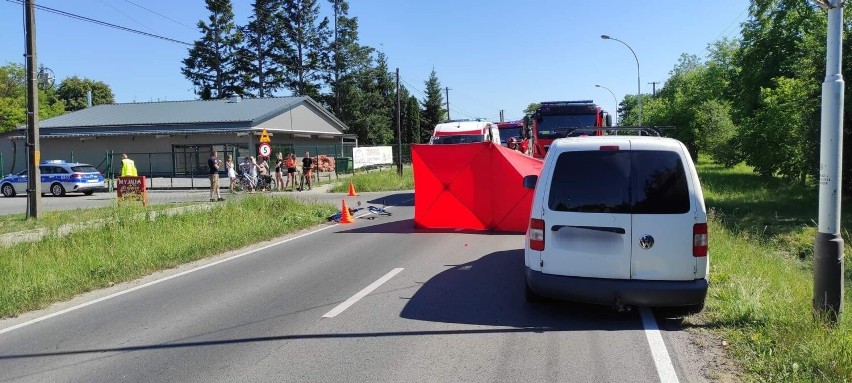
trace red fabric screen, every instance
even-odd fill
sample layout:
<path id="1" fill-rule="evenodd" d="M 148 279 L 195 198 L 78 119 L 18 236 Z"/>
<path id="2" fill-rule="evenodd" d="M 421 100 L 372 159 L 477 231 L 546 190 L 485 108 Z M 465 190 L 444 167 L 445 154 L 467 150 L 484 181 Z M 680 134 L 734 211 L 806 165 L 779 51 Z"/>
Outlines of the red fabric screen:
<path id="1" fill-rule="evenodd" d="M 472 144 L 440 145 L 412 145 L 412 157 L 415 185 L 415 226 L 422 228 L 441 228 L 487 230 L 510 232 L 525 232 L 529 221 L 533 190 L 522 188 L 523 176 L 540 173 L 543 162 L 490 142 Z"/>

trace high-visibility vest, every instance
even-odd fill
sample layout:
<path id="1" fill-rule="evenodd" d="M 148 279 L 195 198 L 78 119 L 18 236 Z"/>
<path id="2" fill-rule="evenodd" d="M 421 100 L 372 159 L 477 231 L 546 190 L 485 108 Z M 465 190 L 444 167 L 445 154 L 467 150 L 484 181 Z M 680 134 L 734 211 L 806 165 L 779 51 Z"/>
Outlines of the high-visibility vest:
<path id="1" fill-rule="evenodd" d="M 129 159 L 122 159 L 122 165 L 121 176 L 137 176 L 137 171 L 135 167 L 134 161 Z"/>

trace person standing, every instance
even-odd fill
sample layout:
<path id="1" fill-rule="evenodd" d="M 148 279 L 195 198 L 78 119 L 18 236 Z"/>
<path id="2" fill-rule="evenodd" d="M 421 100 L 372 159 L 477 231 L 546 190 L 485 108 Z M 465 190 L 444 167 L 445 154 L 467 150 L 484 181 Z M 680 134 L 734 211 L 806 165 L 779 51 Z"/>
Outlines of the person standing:
<path id="1" fill-rule="evenodd" d="M 302 168 L 303 170 L 303 180 L 306 180 L 306 182 L 309 191 L 312 189 L 312 178 L 313 160 L 310 156 L 310 153 L 306 151 L 303 160 Z M 300 190 L 303 190 L 304 188 L 300 186 Z"/>
<path id="2" fill-rule="evenodd" d="M 285 163 L 284 165 L 283 154 L 279 152 L 276 159 L 275 172 L 276 190 L 281 192 L 284 188 L 283 175 L 284 170 Z"/>
<path id="3" fill-rule="evenodd" d="M 122 163 L 121 174 L 122 177 L 129 176 L 137 176 L 137 171 L 135 167 L 135 164 L 133 160 L 129 159 L 127 154 L 123 152 L 121 163 Z"/>
<path id="4" fill-rule="evenodd" d="M 210 185 L 210 198 L 211 202 L 218 201 L 222 201 L 225 200 L 221 197 L 219 189 L 219 167 L 222 161 L 218 159 L 216 150 L 212 150 L 208 162 Z"/>
<path id="5" fill-rule="evenodd" d="M 285 186 L 285 190 L 288 185 L 291 185 L 291 190 L 296 188 L 295 183 L 296 185 L 296 158 L 294 153 L 290 153 L 285 161 L 285 165 L 287 172 L 287 180 Z"/>
<path id="6" fill-rule="evenodd" d="M 260 163 L 258 164 L 259 178 L 264 182 L 259 182 L 259 185 L 262 185 L 262 189 L 269 189 L 271 192 L 271 186 L 273 178 L 270 174 L 270 169 L 266 157 L 260 157 Z"/>
<path id="7" fill-rule="evenodd" d="M 236 180 L 236 172 L 234 166 L 233 160 L 231 154 L 226 154 L 225 166 L 226 166 L 227 175 L 230 181 L 229 189 L 232 194 L 234 193 L 234 187 Z"/>

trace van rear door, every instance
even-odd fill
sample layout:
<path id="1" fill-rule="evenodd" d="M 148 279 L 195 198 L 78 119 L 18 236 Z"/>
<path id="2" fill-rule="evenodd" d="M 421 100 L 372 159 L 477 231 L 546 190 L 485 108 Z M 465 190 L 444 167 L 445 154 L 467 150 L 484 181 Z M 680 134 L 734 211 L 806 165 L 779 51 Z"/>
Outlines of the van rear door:
<path id="1" fill-rule="evenodd" d="M 623 149 L 616 146 L 601 146 L 600 142 L 590 141 L 586 143 L 573 143 L 569 151 L 561 153 L 555 162 L 547 193 L 542 202 L 543 211 L 545 246 L 541 253 L 542 273 L 557 275 L 625 279 L 630 278 L 631 228 L 629 181 L 630 164 L 628 142 L 622 142 Z"/>
<path id="2" fill-rule="evenodd" d="M 650 280 L 690 280 L 695 279 L 697 260 L 692 254 L 693 227 L 695 220 L 693 212 L 696 207 L 692 200 L 690 190 L 691 175 L 685 167 L 684 154 L 680 148 L 675 146 L 663 149 L 655 143 L 633 141 L 631 158 L 632 221 L 632 234 L 631 243 L 632 251 L 631 266 L 633 279 Z"/>

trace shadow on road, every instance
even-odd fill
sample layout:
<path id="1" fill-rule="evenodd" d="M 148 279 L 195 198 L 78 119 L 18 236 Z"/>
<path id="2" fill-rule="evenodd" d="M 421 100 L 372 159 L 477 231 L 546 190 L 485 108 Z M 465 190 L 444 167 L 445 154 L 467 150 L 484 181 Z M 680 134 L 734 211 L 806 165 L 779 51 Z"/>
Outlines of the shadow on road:
<path id="1" fill-rule="evenodd" d="M 406 193 L 402 193 L 392 194 L 371 200 L 366 202 L 370 204 L 390 206 L 414 206 L 414 192 L 408 192 Z"/>
<path id="2" fill-rule="evenodd" d="M 606 306 L 592 305 L 554 301 L 533 304 L 526 302 L 524 295 L 523 249 L 494 252 L 472 262 L 455 265 L 426 281 L 410 299 L 400 314 L 403 318 L 426 321 L 497 326 L 507 326 L 548 331 L 603 330 L 612 331 L 642 329 L 635 313 L 619 313 Z"/>
<path id="3" fill-rule="evenodd" d="M 349 234 L 354 233 L 390 233 L 401 234 L 424 233 L 449 233 L 472 234 L 480 234 L 484 236 L 493 235 L 517 235 L 519 233 L 497 232 L 463 229 L 431 229 L 415 228 L 413 219 L 406 219 L 360 227 L 348 230 L 337 232 Z M 376 217 L 376 221 L 384 217 L 368 215 L 363 218 L 359 218 L 360 221 L 369 217 Z"/>

